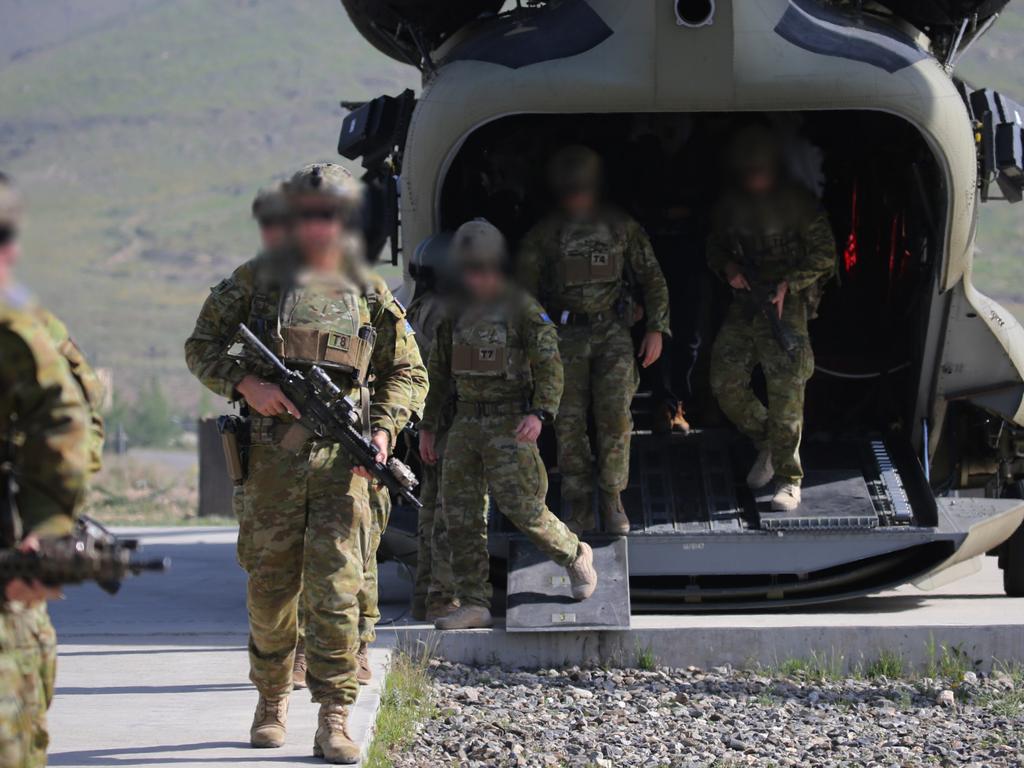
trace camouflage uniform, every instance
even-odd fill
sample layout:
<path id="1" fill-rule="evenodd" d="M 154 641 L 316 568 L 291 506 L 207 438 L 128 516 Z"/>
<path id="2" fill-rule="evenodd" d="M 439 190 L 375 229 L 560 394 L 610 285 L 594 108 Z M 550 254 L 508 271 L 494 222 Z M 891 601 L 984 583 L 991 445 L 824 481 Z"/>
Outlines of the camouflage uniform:
<path id="1" fill-rule="evenodd" d="M 789 284 L 781 320 L 800 341 L 795 361 L 791 361 L 772 336 L 769 323 L 749 303 L 738 298 L 732 302 L 712 350 L 711 387 L 725 415 L 758 446 L 769 448 L 777 482 L 799 484 L 803 474 L 799 454 L 803 420 L 804 388 L 815 367 L 807 325 L 817 306 L 821 286 L 835 271 L 836 246 L 830 224 L 818 201 L 806 190 L 788 182 L 770 194 L 757 197 L 733 191 L 718 205 L 708 246 L 708 262 L 715 274 L 724 275 L 725 264 L 743 259 L 755 261 L 760 281 L 774 286 L 784 280 Z M 760 363 L 767 383 L 768 407 L 757 398 L 750 385 L 752 370 Z"/>
<path id="2" fill-rule="evenodd" d="M 239 561 L 248 573 L 251 679 L 264 697 L 276 699 L 291 691 L 293 658 L 297 637 L 297 600 L 302 588 L 305 609 L 308 682 L 314 700 L 326 704 L 350 704 L 357 693 L 355 653 L 359 644 L 359 595 L 372 526 L 366 480 L 353 475 L 351 463 L 335 444 L 307 440 L 296 453 L 286 449 L 290 418 L 251 417 L 253 435 L 238 544 Z M 214 392 L 235 399 L 235 387 L 247 374 L 266 375 L 263 365 L 247 355 L 240 361 L 227 355 L 238 324 L 243 321 L 293 365 L 323 364 L 342 390 L 359 397 L 354 378 L 365 380 L 367 362 L 376 379 L 369 411 L 372 430 L 385 430 L 392 443 L 409 418 L 415 370 L 423 366 L 401 309 L 381 279 L 349 265 L 341 275 L 303 275 L 288 263 L 287 254 L 265 254 L 247 263 L 213 289 L 186 344 L 186 359 L 193 374 Z M 371 349 L 363 337 L 370 326 L 377 335 Z"/>
<path id="3" fill-rule="evenodd" d="M 542 308 L 531 296 L 510 287 L 502 299 L 486 306 L 470 306 L 452 318 L 445 318 L 438 327 L 429 362 L 430 386 L 422 428 L 436 433 L 445 405 L 457 397 L 455 417 L 449 433 L 441 481 L 444 515 L 448 528 L 455 594 L 464 606 L 490 606 L 491 592 L 488 571 L 486 492 L 502 511 L 545 554 L 564 567 L 574 563 L 580 550 L 580 540 L 546 508 L 547 474 L 535 442 L 517 442 L 514 430 L 529 410 L 556 413 L 562 392 L 563 378 L 555 329 Z"/>
<path id="4" fill-rule="evenodd" d="M 55 346 L 46 327 L 40 324 L 35 310 L 11 290 L 0 297 L 0 435 L 14 437 L 13 457 L 19 488 L 17 501 L 25 531 L 44 537 L 71 534 L 74 513 L 83 500 L 90 459 L 87 453 L 89 414 L 80 390 L 59 350 Z M 34 768 L 45 765 L 47 744 L 46 711 L 52 699 L 56 664 L 56 638 L 44 604 L 32 607 L 5 603 L 0 611 L 0 765 L 12 768 Z"/>
<path id="5" fill-rule="evenodd" d="M 434 465 L 423 465 L 419 500 L 423 505 L 419 512 L 417 569 L 413 596 L 429 606 L 449 603 L 454 596 L 448 536 L 439 498 L 441 471 L 448 430 L 451 423 L 451 409 L 446 405 L 437 421 L 436 448 L 438 463 Z M 409 307 L 409 319 L 416 332 L 416 338 L 424 355 L 428 356 L 442 317 L 442 300 L 436 292 L 428 291 L 415 299 Z"/>
<path id="6" fill-rule="evenodd" d="M 639 380 L 629 328 L 633 311 L 627 280 L 642 292 L 647 330 L 670 334 L 669 291 L 647 236 L 639 224 L 620 211 L 605 208 L 588 222 L 576 222 L 558 213 L 537 224 L 524 238 L 517 260 L 518 277 L 524 288 L 539 299 L 559 327 L 559 346 L 567 383 L 555 425 L 558 442 L 558 463 L 562 476 L 562 496 L 567 499 L 588 499 L 592 488 L 591 450 L 587 435 L 587 412 L 592 405 L 596 429 L 598 487 L 606 493 L 617 494 L 627 487 L 632 419 L 630 408 Z"/>

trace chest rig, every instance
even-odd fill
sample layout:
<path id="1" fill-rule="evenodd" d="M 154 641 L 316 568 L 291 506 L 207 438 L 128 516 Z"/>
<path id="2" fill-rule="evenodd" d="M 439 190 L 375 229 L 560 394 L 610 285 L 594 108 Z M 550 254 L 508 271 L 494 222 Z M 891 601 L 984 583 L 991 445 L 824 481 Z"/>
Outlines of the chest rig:
<path id="1" fill-rule="evenodd" d="M 531 373 L 526 354 L 524 342 L 514 324 L 510 322 L 510 309 L 505 305 L 484 307 L 473 307 L 460 314 L 453 325 L 452 372 L 455 377 L 491 378 L 527 384 L 531 383 Z"/>
<path id="2" fill-rule="evenodd" d="M 625 239 L 614 223 L 601 219 L 593 221 L 579 222 L 565 222 L 559 233 L 559 250 L 560 258 L 555 277 L 560 289 L 585 287 L 591 285 L 621 282 L 625 261 Z"/>
<path id="3" fill-rule="evenodd" d="M 806 245 L 801 233 L 799 212 L 781 196 L 763 200 L 744 200 L 739 203 L 734 213 L 732 235 L 748 259 L 763 272 L 765 278 L 778 278 L 791 267 L 800 263 L 805 255 Z"/>

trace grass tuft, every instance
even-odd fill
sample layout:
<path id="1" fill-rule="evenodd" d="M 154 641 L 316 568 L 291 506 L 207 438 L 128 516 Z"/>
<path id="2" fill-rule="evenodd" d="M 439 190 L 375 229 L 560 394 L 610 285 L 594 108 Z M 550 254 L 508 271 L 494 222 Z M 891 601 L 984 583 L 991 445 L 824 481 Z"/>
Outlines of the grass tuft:
<path id="1" fill-rule="evenodd" d="M 657 669 L 658 665 L 658 660 L 650 645 L 644 646 L 636 645 L 636 665 L 638 669 L 645 671 L 653 671 Z"/>
<path id="2" fill-rule="evenodd" d="M 883 677 L 892 679 L 903 678 L 906 672 L 906 663 L 901 653 L 890 651 L 883 651 L 878 658 L 869 663 L 864 670 L 864 676 L 870 679 L 877 679 Z"/>
<path id="3" fill-rule="evenodd" d="M 434 716 L 435 712 L 429 669 L 429 655 L 425 653 L 414 655 L 396 651 L 388 674 L 376 725 L 376 733 L 365 763 L 366 768 L 392 768 L 391 753 L 415 741 L 418 723 Z"/>

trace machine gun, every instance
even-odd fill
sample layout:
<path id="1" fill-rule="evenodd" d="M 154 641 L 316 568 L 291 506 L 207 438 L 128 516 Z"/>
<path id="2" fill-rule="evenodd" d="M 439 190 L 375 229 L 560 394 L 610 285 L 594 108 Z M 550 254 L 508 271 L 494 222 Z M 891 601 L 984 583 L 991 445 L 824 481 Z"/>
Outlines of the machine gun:
<path id="1" fill-rule="evenodd" d="M 320 366 L 312 366 L 307 375 L 290 369 L 243 323 L 238 327 L 243 342 L 259 355 L 262 360 L 274 369 L 277 383 L 286 397 L 294 403 L 302 415 L 298 423 L 316 438 L 337 442 L 354 462 L 368 471 L 372 477 L 416 508 L 423 507 L 413 491 L 418 485 L 418 481 L 411 469 L 397 458 L 390 457 L 386 464 L 376 461 L 378 449 L 358 428 L 361 421 L 360 409 L 330 378 Z"/>
<path id="2" fill-rule="evenodd" d="M 59 586 L 94 581 L 109 594 L 116 594 L 124 578 L 146 572 L 164 572 L 171 563 L 167 558 L 140 559 L 136 555 L 140 547 L 135 539 L 120 539 L 99 523 L 85 515 L 77 519 L 74 533 L 68 536 L 41 540 L 38 551 L 22 551 L 15 549 L 0 549 L 0 584 L 17 579 L 30 581 L 35 580 L 49 586 Z"/>
<path id="3" fill-rule="evenodd" d="M 733 250 L 741 273 L 750 287 L 750 292 L 735 291 L 734 295 L 747 302 L 753 310 L 761 314 L 769 325 L 774 340 L 792 362 L 796 361 L 801 342 L 790 328 L 782 322 L 777 307 L 772 301 L 778 289 L 778 284 L 765 281 L 760 277 L 760 270 L 755 260 L 748 258 L 739 244 L 735 242 Z"/>

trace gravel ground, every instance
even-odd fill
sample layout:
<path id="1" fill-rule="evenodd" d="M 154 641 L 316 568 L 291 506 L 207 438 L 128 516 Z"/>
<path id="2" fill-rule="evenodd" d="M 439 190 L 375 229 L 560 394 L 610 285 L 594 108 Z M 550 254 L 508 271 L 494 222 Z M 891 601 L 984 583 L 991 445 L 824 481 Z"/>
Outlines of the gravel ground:
<path id="1" fill-rule="evenodd" d="M 798 671 L 791 676 L 716 668 L 711 672 L 694 669 L 519 671 L 469 667 L 434 661 L 431 665 L 436 715 L 419 725 L 419 733 L 391 757 L 396 768 L 431 766 L 565 766 L 574 768 L 616 766 L 901 766 L 936 765 L 1011 766 L 1024 765 L 1024 691 L 1017 689 L 1021 677 L 1000 672 L 987 676 L 960 673 L 956 684 L 941 679 L 891 680 L 884 677 L 825 680 Z"/>

